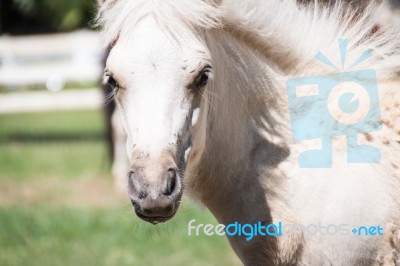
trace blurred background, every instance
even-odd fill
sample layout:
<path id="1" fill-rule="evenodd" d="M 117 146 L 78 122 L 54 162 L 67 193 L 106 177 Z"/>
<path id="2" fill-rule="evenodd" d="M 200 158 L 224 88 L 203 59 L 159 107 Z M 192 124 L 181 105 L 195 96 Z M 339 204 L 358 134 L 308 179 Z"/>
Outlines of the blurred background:
<path id="1" fill-rule="evenodd" d="M 194 218 L 199 223 L 217 223 L 208 211 L 192 206 L 186 198 L 175 219 L 165 224 L 154 226 L 146 224 L 136 217 L 125 194 L 116 192 L 111 174 L 111 161 L 108 142 L 108 117 L 100 84 L 105 53 L 98 34 L 91 25 L 96 14 L 96 0 L 0 0 L 0 265 L 160 265 L 240 265 L 224 237 L 188 237 L 187 232 L 187 223 Z"/>

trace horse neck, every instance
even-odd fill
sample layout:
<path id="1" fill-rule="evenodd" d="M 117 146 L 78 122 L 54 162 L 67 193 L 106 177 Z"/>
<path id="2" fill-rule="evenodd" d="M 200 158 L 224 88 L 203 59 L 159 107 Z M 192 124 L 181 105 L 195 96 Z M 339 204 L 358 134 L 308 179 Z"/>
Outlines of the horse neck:
<path id="1" fill-rule="evenodd" d="M 269 201 L 280 196 L 283 178 L 276 173 L 276 167 L 289 155 L 289 150 L 285 143 L 285 126 L 282 122 L 279 94 L 275 92 L 280 86 L 280 82 L 271 78 L 276 75 L 271 68 L 264 63 L 251 51 L 222 31 L 209 33 L 209 44 L 213 59 L 215 78 L 201 109 L 207 113 L 203 126 L 203 143 L 199 144 L 195 136 L 193 151 L 199 150 L 196 145 L 202 146 L 201 158 L 195 170 L 195 178 L 189 179 L 189 189 L 202 200 L 220 221 L 225 222 L 243 217 L 248 221 L 272 221 Z M 274 187 L 269 187 L 265 183 L 273 183 Z M 225 212 L 230 209 L 235 211 Z"/>

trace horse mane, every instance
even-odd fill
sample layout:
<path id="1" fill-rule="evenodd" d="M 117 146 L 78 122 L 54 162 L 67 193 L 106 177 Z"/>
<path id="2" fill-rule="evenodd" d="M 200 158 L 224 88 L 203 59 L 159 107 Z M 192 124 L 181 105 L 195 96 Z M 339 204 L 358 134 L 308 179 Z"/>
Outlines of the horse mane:
<path id="1" fill-rule="evenodd" d="M 316 63 L 315 57 L 318 52 L 322 53 L 337 66 L 341 66 L 338 42 L 340 38 L 348 41 L 347 58 L 347 63 L 344 68 L 349 67 L 367 50 L 372 50 L 372 57 L 359 67 L 370 67 L 392 73 L 398 72 L 400 68 L 398 63 L 400 58 L 399 28 L 394 25 L 380 25 L 383 16 L 390 12 L 387 3 L 380 3 L 372 1 L 362 10 L 357 10 L 347 5 L 342 1 L 337 1 L 334 5 L 328 6 L 315 0 L 313 5 L 298 5 L 294 0 L 270 1 L 261 0 L 241 1 L 224 0 L 222 4 L 224 23 L 227 30 L 233 34 L 236 38 L 254 49 L 278 67 L 285 75 L 308 75 L 312 73 L 320 73 L 327 70 L 323 64 Z"/>
<path id="2" fill-rule="evenodd" d="M 210 0 L 199 0 L 195 1 L 185 0 L 186 1 L 178 0 L 109 0 L 102 5 L 99 11 L 96 24 L 102 28 L 103 40 L 108 44 L 113 43 L 115 39 L 119 36 L 122 31 L 124 35 L 130 36 L 130 30 L 143 18 L 147 16 L 153 16 L 157 21 L 161 27 L 172 33 L 177 29 L 182 22 L 195 28 L 218 28 L 221 24 L 220 18 L 221 14 L 217 6 Z"/>
<path id="3" fill-rule="evenodd" d="M 328 70 L 323 65 L 316 63 L 315 56 L 320 51 L 337 66 L 341 66 L 338 45 L 338 39 L 348 39 L 347 63 L 351 64 L 367 50 L 373 50 L 373 56 L 360 66 L 368 67 L 392 73 L 399 71 L 400 51 L 399 39 L 400 33 L 399 28 L 389 25 L 377 28 L 383 12 L 388 9 L 387 4 L 373 1 L 361 12 L 347 6 L 342 0 L 331 6 L 315 1 L 313 5 L 299 5 L 293 0 L 251 0 L 245 1 L 225 0 L 109 0 L 102 5 L 96 22 L 102 27 L 103 38 L 106 44 L 112 44 L 121 32 L 129 37 L 130 31 L 143 17 L 151 15 L 158 21 L 161 27 L 165 27 L 169 32 L 174 33 L 182 22 L 195 28 L 211 29 L 216 28 L 223 28 L 239 40 L 263 56 L 285 74 L 296 75 L 306 75 Z"/>

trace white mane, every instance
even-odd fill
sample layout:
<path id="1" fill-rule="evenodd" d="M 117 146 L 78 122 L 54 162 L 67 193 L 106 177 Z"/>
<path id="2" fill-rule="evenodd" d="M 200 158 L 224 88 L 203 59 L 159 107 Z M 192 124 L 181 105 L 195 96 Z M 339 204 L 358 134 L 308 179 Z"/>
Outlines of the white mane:
<path id="1" fill-rule="evenodd" d="M 104 3 L 99 12 L 98 19 L 98 23 L 103 29 L 103 37 L 107 45 L 113 42 L 121 32 L 129 37 L 131 29 L 144 17 L 149 15 L 154 16 L 162 27 L 167 29 L 172 33 L 175 27 L 182 23 L 196 27 L 205 28 L 213 28 L 220 27 L 220 13 L 218 8 L 213 4 L 211 0 L 200 0 L 196 1 L 184 0 L 186 1 L 178 0 L 111 0 Z"/>
<path id="2" fill-rule="evenodd" d="M 243 41 L 254 48 L 274 64 L 278 64 L 278 68 L 292 74 L 303 75 L 321 71 L 322 64 L 316 64 L 315 56 L 318 51 L 323 52 L 330 59 L 339 59 L 337 42 L 339 38 L 349 40 L 348 63 L 352 63 L 364 52 L 369 49 L 373 50 L 373 57 L 361 67 L 373 67 L 392 72 L 397 70 L 400 57 L 400 47 L 398 43 L 399 30 L 391 25 L 381 28 L 373 33 L 374 29 L 381 18 L 383 10 L 387 10 L 386 4 L 376 4 L 373 0 L 364 11 L 359 13 L 345 6 L 342 1 L 329 8 L 322 4 L 315 2 L 314 6 L 301 7 L 293 0 L 251 0 L 247 1 L 225 0 L 221 1 L 201 0 L 108 0 L 99 11 L 98 25 L 102 25 L 105 43 L 109 44 L 113 42 L 121 32 L 129 37 L 130 31 L 142 17 L 153 15 L 161 25 L 172 32 L 181 22 L 199 28 L 224 28 Z M 336 65 L 340 65 L 338 61 L 333 61 Z"/>
<path id="3" fill-rule="evenodd" d="M 376 26 L 380 24 L 385 11 L 389 10 L 386 4 L 378 4 L 373 1 L 361 12 L 350 8 L 341 1 L 337 1 L 335 5 L 328 8 L 324 5 L 317 2 L 312 6 L 302 7 L 292 0 L 274 1 L 256 0 L 239 2 L 228 0 L 223 2 L 224 14 L 224 21 L 235 35 L 249 43 L 252 39 L 251 45 L 258 50 L 274 63 L 278 63 L 282 69 L 287 70 L 291 73 L 302 74 L 318 71 L 324 65 L 315 63 L 315 56 L 319 50 L 331 59 L 341 59 L 338 53 L 338 39 L 345 39 L 349 40 L 348 64 L 352 63 L 363 53 L 370 48 L 373 52 L 373 56 L 367 63 L 362 65 L 363 68 L 372 66 L 387 70 L 398 66 L 400 49 L 399 44 L 399 30 L 391 24 L 377 30 Z M 333 61 L 338 67 L 341 63 Z"/>

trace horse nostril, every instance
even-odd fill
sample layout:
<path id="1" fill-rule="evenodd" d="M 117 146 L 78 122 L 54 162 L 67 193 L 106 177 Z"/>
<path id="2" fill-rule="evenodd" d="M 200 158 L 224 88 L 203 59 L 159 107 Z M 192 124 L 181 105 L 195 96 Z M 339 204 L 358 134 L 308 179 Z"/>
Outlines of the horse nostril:
<path id="1" fill-rule="evenodd" d="M 146 198 L 147 194 L 146 192 L 142 191 L 140 191 L 138 195 L 138 198 L 141 200 L 145 198 Z"/>
<path id="2" fill-rule="evenodd" d="M 128 179 L 128 180 L 132 182 L 134 178 L 135 172 L 133 171 L 129 171 L 127 175 Z"/>
<path id="3" fill-rule="evenodd" d="M 168 171 L 167 182 L 167 186 L 166 190 L 164 194 L 169 196 L 170 195 L 172 194 L 176 187 L 177 175 L 177 174 L 176 170 L 172 169 L 169 169 Z"/>
<path id="4" fill-rule="evenodd" d="M 133 171 L 129 171 L 128 174 L 128 190 L 131 195 L 135 196 L 140 200 L 144 199 L 147 195 L 147 194 L 142 188 L 142 187 L 136 179 L 135 176 L 135 172 Z"/>

